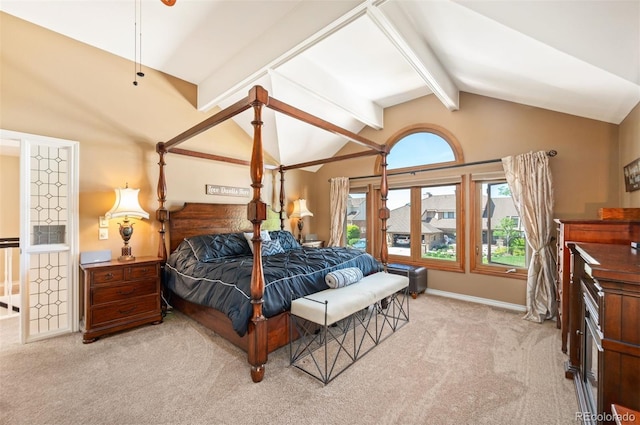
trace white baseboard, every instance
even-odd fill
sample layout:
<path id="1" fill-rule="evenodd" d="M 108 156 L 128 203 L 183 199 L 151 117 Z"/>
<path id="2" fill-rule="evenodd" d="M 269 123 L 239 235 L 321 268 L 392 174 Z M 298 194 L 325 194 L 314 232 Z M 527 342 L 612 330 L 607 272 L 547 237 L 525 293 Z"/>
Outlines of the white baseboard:
<path id="1" fill-rule="evenodd" d="M 445 291 L 434 289 L 427 288 L 426 293 L 428 294 L 445 297 L 476 303 L 483 304 L 495 307 L 521 312 L 526 312 L 526 307 L 523 305 L 514 304 L 495 300 L 467 295 Z"/>

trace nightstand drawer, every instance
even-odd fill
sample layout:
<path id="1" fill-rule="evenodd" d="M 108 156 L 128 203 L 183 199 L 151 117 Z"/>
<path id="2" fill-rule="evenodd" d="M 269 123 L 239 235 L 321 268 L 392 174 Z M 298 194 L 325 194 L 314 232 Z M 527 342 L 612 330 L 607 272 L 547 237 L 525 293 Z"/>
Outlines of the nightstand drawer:
<path id="1" fill-rule="evenodd" d="M 135 297 L 157 293 L 157 280 L 147 280 L 133 283 L 96 287 L 92 289 L 92 304 L 94 305 L 129 299 Z"/>
<path id="2" fill-rule="evenodd" d="M 121 319 L 131 320 L 132 317 L 137 315 L 157 311 L 158 309 L 159 299 L 156 294 L 136 298 L 129 301 L 107 304 L 96 306 L 90 311 L 92 325 L 97 326 L 103 323 L 114 321 Z"/>
<path id="3" fill-rule="evenodd" d="M 154 278 L 158 278 L 158 272 L 157 268 L 155 264 L 149 264 L 147 265 L 134 266 L 126 268 L 126 276 L 127 280 L 133 279 Z"/>
<path id="4" fill-rule="evenodd" d="M 114 282 L 120 281 L 124 280 L 124 268 L 110 268 L 105 270 L 95 270 L 92 274 L 93 280 L 92 284 L 98 284 Z"/>

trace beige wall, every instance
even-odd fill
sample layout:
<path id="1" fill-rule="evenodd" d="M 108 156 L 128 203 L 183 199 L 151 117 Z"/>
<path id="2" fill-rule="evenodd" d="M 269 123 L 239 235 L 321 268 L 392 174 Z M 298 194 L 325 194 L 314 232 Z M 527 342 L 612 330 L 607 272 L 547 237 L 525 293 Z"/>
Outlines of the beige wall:
<path id="1" fill-rule="evenodd" d="M 140 188 L 140 203 L 151 215 L 150 220 L 141 220 L 135 226 L 131 244 L 134 255 L 156 255 L 158 248 L 158 224 L 155 219 L 157 200 L 158 156 L 155 152 L 155 143 L 169 140 L 215 112 L 203 113 L 196 110 L 196 86 L 145 67 L 145 77 L 134 87 L 131 62 L 23 21 L 5 13 L 0 13 L 1 64 L 0 69 L 0 128 L 4 129 L 77 141 L 80 147 L 80 204 L 79 209 L 80 251 L 111 250 L 114 257 L 119 255 L 122 244 L 116 219 L 111 221 L 108 240 L 98 240 L 99 219 L 112 205 L 115 199 L 114 188 L 128 183 L 130 187 Z M 247 203 L 249 198 L 215 196 L 205 195 L 205 184 L 227 185 L 250 188 L 249 167 L 188 158 L 169 154 L 166 158 L 166 172 L 168 184 L 167 206 L 174 207 L 186 202 L 208 202 Z M 235 124 L 228 122 L 214 130 L 206 132 L 185 143 L 181 147 L 249 160 L 252 140 Z M 302 182 L 308 181 L 310 172 L 296 171 L 288 173 L 287 194 L 294 197 L 305 191 L 296 184 L 298 175 Z M 271 179 L 265 178 L 263 200 L 268 201 L 271 193 Z"/>
<path id="2" fill-rule="evenodd" d="M 600 207 L 619 206 L 618 126 L 601 122 L 466 93 L 460 93 L 460 111 L 447 111 L 435 96 L 431 95 L 385 110 L 384 129 L 379 131 L 365 130 L 362 135 L 382 144 L 401 129 L 421 123 L 434 124 L 450 131 L 462 146 L 465 162 L 483 161 L 538 150 L 557 150 L 558 155 L 550 160 L 555 186 L 555 216 L 565 218 L 596 218 Z M 469 273 L 469 251 L 466 256 L 466 273 L 429 271 L 429 288 L 519 304 L 525 304 L 525 282 L 517 279 L 501 278 Z M 374 174 L 375 157 L 349 160 L 348 167 L 338 163 L 326 164 L 318 173 L 317 184 L 314 188 L 314 199 L 328 205 L 328 179 L 336 175 L 357 176 Z M 329 229 L 329 217 L 325 215 L 313 219 L 321 229 Z M 361 149 L 352 145 L 342 150 L 341 154 Z M 470 173 L 474 168 L 466 168 L 461 172 Z M 328 237 L 328 230 L 321 233 L 323 237 Z M 467 250 L 471 247 L 467 233 Z"/>
<path id="3" fill-rule="evenodd" d="M 640 208 L 640 189 L 633 192 L 626 192 L 625 189 L 623 167 L 640 157 L 640 105 L 639 103 L 620 125 L 620 145 L 618 170 L 619 190 L 621 194 L 621 201 L 619 206 L 629 208 Z"/>
<path id="4" fill-rule="evenodd" d="M 19 215 L 20 209 L 19 174 L 19 156 L 0 155 L 0 200 L 1 204 L 0 211 L 0 238 L 20 237 L 19 227 L 20 221 Z M 19 252 L 17 248 L 12 248 L 12 281 L 19 282 Z M 5 250 L 0 250 L 0 283 L 4 283 L 5 269 Z"/>

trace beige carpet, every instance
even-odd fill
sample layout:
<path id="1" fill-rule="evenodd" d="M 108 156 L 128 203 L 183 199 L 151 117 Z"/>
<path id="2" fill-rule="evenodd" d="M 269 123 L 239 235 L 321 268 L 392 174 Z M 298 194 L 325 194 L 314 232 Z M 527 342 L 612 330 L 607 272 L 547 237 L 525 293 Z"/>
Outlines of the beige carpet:
<path id="1" fill-rule="evenodd" d="M 143 327 L 103 338 L 92 344 L 83 345 L 80 333 L 25 345 L 17 343 L 17 319 L 0 320 L 0 424 L 405 424 L 576 424 L 577 403 L 572 382 L 564 378 L 563 363 L 567 358 L 560 350 L 560 333 L 550 321 L 541 325 L 521 320 L 521 314 L 429 295 L 422 295 L 410 303 L 411 322 L 389 338 L 326 387 L 288 364 L 288 349 L 282 349 L 270 355 L 264 382 L 252 384 L 245 353 L 178 313 L 170 314 L 161 325 Z"/>

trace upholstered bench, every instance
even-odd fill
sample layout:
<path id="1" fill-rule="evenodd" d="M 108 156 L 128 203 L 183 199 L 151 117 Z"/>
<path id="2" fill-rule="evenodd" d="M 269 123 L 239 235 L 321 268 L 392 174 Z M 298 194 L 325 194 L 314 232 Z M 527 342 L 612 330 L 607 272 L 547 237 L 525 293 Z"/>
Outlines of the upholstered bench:
<path id="1" fill-rule="evenodd" d="M 290 338 L 290 360 L 291 364 L 326 384 L 398 329 L 409 321 L 409 309 L 407 291 L 409 280 L 407 276 L 378 272 L 363 278 L 356 283 L 336 289 L 329 289 L 293 300 L 291 304 L 291 332 L 295 330 L 302 336 L 298 339 Z"/>
<path id="2" fill-rule="evenodd" d="M 409 280 L 409 292 L 414 300 L 417 298 L 418 294 L 425 292 L 427 288 L 427 268 L 423 266 L 417 266 L 393 263 L 395 264 L 388 264 L 387 269 L 389 273 L 398 274 L 408 276 Z"/>

